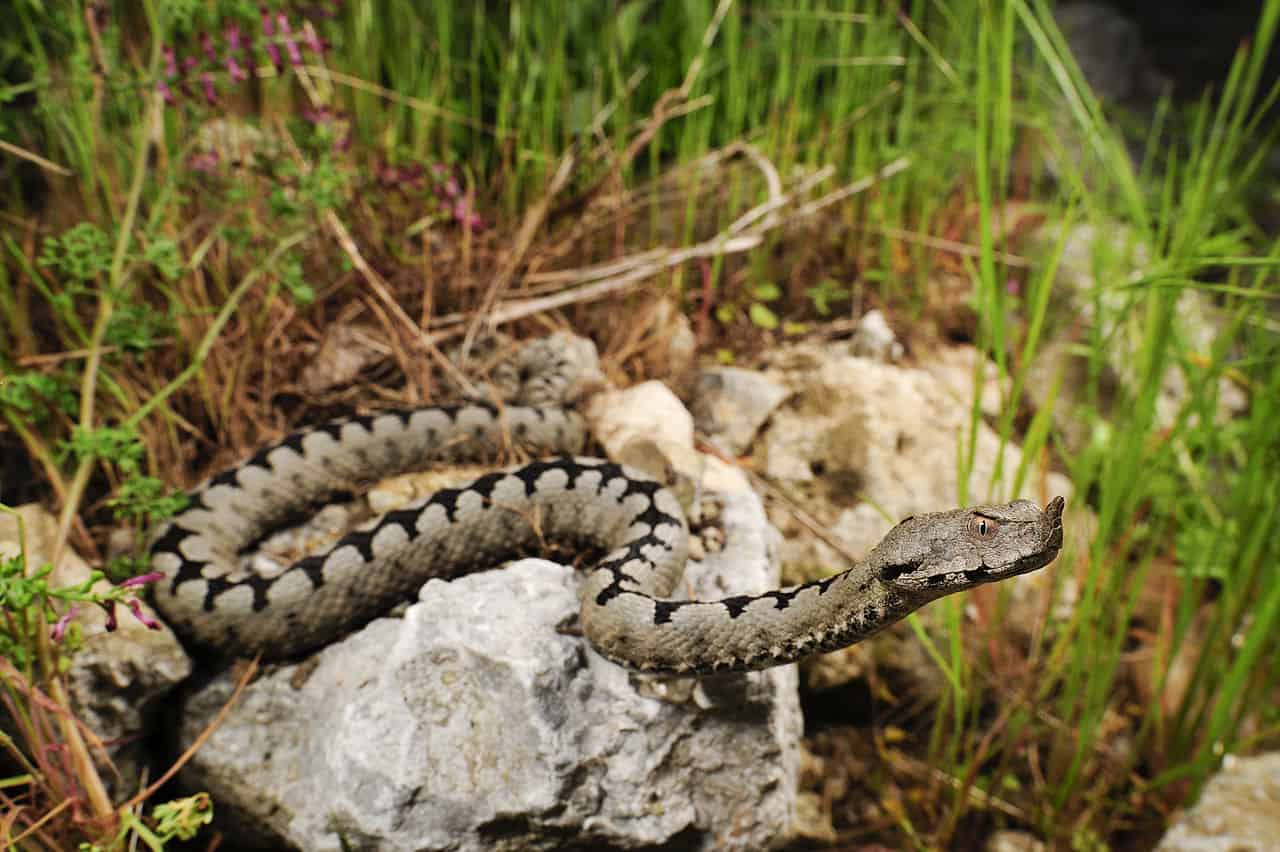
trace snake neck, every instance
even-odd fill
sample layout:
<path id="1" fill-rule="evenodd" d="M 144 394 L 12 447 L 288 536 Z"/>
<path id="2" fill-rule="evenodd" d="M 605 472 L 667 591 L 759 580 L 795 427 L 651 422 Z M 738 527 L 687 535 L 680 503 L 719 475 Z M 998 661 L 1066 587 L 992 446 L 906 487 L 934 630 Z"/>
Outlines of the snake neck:
<path id="1" fill-rule="evenodd" d="M 681 675 L 757 670 L 797 661 L 812 654 L 841 648 L 879 632 L 916 608 L 911 601 L 879 580 L 875 565 L 861 563 L 840 574 L 794 587 L 712 601 L 661 601 L 640 592 L 622 591 L 602 606 L 584 606 L 583 625 L 594 646 L 608 658 L 623 665 L 648 672 Z M 602 577 L 594 576 L 584 586 L 585 596 L 595 595 Z"/>
<path id="2" fill-rule="evenodd" d="M 868 561 L 830 578 L 806 584 L 797 589 L 814 588 L 820 592 L 806 620 L 811 623 L 806 626 L 810 648 L 793 659 L 798 660 L 811 653 L 835 650 L 865 639 L 892 625 L 917 609 L 920 605 L 880 581 L 877 567 Z"/>

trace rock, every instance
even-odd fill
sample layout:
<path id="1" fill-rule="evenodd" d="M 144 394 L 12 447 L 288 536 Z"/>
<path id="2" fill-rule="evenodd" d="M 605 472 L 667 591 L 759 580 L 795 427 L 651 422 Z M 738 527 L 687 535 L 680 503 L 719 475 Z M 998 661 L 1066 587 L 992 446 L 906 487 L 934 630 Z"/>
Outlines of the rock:
<path id="1" fill-rule="evenodd" d="M 191 673 L 191 661 L 167 626 L 151 631 L 125 610 L 118 610 L 117 630 L 106 631 L 106 612 L 93 605 L 81 605 L 75 617 L 82 630 L 83 646 L 72 656 L 67 678 L 73 711 L 104 744 L 125 786 L 116 792 L 129 794 L 150 763 L 142 741 L 159 701 Z M 38 505 L 30 504 L 14 510 L 22 520 L 28 569 L 50 562 L 57 532 L 57 519 Z M 89 564 L 68 547 L 48 578 L 51 588 L 81 584 L 91 575 Z M 0 513 L 0 558 L 11 558 L 21 553 L 15 516 Z M 106 771 L 102 776 L 110 788 L 117 783 L 116 773 Z M 104 579 L 93 587 L 102 592 L 111 586 Z M 154 620 L 155 615 L 144 602 L 140 604 L 145 614 Z"/>
<path id="2" fill-rule="evenodd" d="M 882 311 L 874 309 L 865 314 L 858 322 L 851 343 L 851 354 L 872 359 L 887 363 L 891 363 L 900 360 L 905 350 L 889 326 L 886 318 Z"/>
<path id="3" fill-rule="evenodd" d="M 929 281 L 925 316 L 942 336 L 953 341 L 973 341 L 978 337 L 978 315 L 975 309 L 974 283 L 970 277 L 941 269 L 932 275 Z"/>
<path id="4" fill-rule="evenodd" d="M 735 367 L 716 367 L 701 371 L 697 379 L 692 406 L 692 414 L 699 431 L 708 436 L 711 441 L 728 455 L 736 457 L 746 453 L 760 428 L 790 393 L 787 389 L 759 372 Z"/>
<path id="5" fill-rule="evenodd" d="M 783 582 L 796 583 L 832 575 L 865 556 L 901 518 L 951 508 L 960 501 L 962 492 L 956 457 L 971 428 L 971 402 L 957 399 L 955 389 L 923 369 L 885 364 L 847 354 L 843 347 L 803 344 L 777 351 L 770 359 L 768 375 L 793 393 L 775 413 L 755 444 L 754 465 L 790 499 L 770 504 L 770 519 L 783 531 Z M 996 433 L 979 418 L 966 490 L 969 504 L 1023 497 L 1044 503 L 1054 495 L 1067 496 L 1070 508 L 1071 482 L 1059 473 L 1047 472 L 1030 475 L 1016 494 L 1007 485 L 1024 461 L 1017 445 L 1002 443 Z M 972 613 L 994 610 L 995 595 L 1013 595 L 1003 614 L 1011 634 L 1029 637 L 1035 630 L 1046 588 L 1056 582 L 1051 568 L 971 593 Z M 871 642 L 875 662 L 904 679 L 915 694 L 930 696 L 941 686 L 934 665 L 910 632 L 889 630 Z M 821 688 L 834 687 L 858 675 L 867 663 L 867 654 L 845 650 L 832 658 L 816 658 L 805 665 L 807 682 Z M 1075 600 L 1073 575 L 1062 579 L 1059 600 Z M 814 520 L 802 524 L 789 502 L 797 505 Z M 998 466 L 1004 472 L 1001 487 L 991 487 Z M 1058 564 L 1068 565 L 1073 539 L 1068 539 L 1068 553 Z"/>
<path id="6" fill-rule="evenodd" d="M 659 376 L 681 396 L 687 398 L 693 382 L 697 364 L 697 337 L 688 316 L 673 299 L 663 298 L 654 302 L 648 321 L 646 338 L 649 342 L 640 354 L 647 375 Z"/>
<path id="7" fill-rule="evenodd" d="M 615 457 L 634 439 L 643 438 L 658 444 L 668 443 L 683 447 L 693 447 L 693 418 L 676 396 L 661 382 L 649 381 L 618 391 L 599 393 L 590 399 L 585 412 L 593 433 L 603 446 L 610 457 Z"/>
<path id="8" fill-rule="evenodd" d="M 1155 101 L 1170 87 L 1170 80 L 1151 63 L 1139 25 L 1110 4 L 1099 2 L 1068 2 L 1054 8 L 1056 23 L 1088 87 L 1110 115 L 1120 113 L 1148 126 L 1155 115 Z M 1055 90 L 1050 91 L 1060 107 L 1050 113 L 1053 144 L 1042 144 L 1038 150 L 1050 172 L 1065 183 L 1080 180 L 1092 188 L 1104 187 L 1108 169 L 1100 167 L 1094 141 L 1080 128 L 1066 97 Z M 1135 172 L 1142 166 L 1143 148 L 1134 140 L 1124 140 L 1132 168 Z"/>
<path id="9" fill-rule="evenodd" d="M 556 630 L 577 612 L 576 580 L 570 568 L 528 559 L 502 570 L 428 583 L 402 620 L 384 618 L 319 653 L 308 663 L 278 667 L 248 686 L 241 699 L 185 771 L 187 781 L 214 794 L 221 815 L 255 827 L 244 842 L 276 842 L 304 849 L 457 850 L 562 848 L 568 840 L 579 846 L 756 849 L 776 843 L 789 833 L 794 817 L 801 726 L 794 666 L 715 679 L 660 681 L 633 675 L 595 655 L 584 639 Z M 752 494 L 722 495 L 726 550 L 687 571 L 697 598 L 771 589 L 777 585 L 775 537 Z M 189 745 L 230 697 L 234 681 L 226 672 L 192 694 L 185 707 L 180 747 Z"/>
<path id="10" fill-rule="evenodd" d="M 691 522 L 696 525 L 701 519 L 700 497 L 707 493 L 743 494 L 751 492 L 750 482 L 742 471 L 716 457 L 696 451 L 693 447 L 693 417 L 676 396 L 662 382 L 650 381 L 625 390 L 598 394 L 589 401 L 586 413 L 593 431 L 612 459 L 635 467 L 662 482 L 675 493 Z"/>
<path id="11" fill-rule="evenodd" d="M 800 346 L 777 355 L 769 374 L 793 390 L 793 398 L 775 414 L 758 444 L 761 468 L 769 478 L 818 496 L 836 516 L 830 530 L 858 557 L 869 551 L 897 521 L 909 515 L 953 508 L 962 492 L 956 461 L 957 441 L 970 430 L 970 405 L 958 403 L 949 388 L 925 370 L 884 364 L 831 350 Z M 1023 462 L 1019 451 L 979 420 L 972 466 L 965 484 L 971 503 L 1024 497 L 1042 502 L 1057 494 L 1071 495 L 1067 477 L 1054 473 L 1032 478 L 1015 494 L 1005 487 L 993 490 L 990 485 L 998 464 L 1009 479 Z M 820 550 L 807 555 L 828 566 L 843 561 L 832 549 Z"/>
<path id="12" fill-rule="evenodd" d="M 314 354 L 299 374 L 299 384 L 306 393 L 316 395 L 355 382 L 363 372 L 387 357 L 391 351 L 385 340 L 385 331 L 372 325 L 339 323 L 328 327 L 322 340 Z"/>
<path id="13" fill-rule="evenodd" d="M 944 345 L 930 350 L 921 368 L 938 380 L 957 403 L 966 406 L 972 405 L 975 372 L 980 371 L 982 378 L 979 404 L 982 415 L 992 421 L 999 417 L 1004 396 L 1011 388 L 1011 382 L 1006 376 L 1002 381 L 997 365 L 984 356 L 978 349 L 969 345 Z"/>
<path id="14" fill-rule="evenodd" d="M 1080 70 L 1093 93 L 1103 100 L 1115 103 L 1127 101 L 1137 94 L 1142 75 L 1145 53 L 1141 31 L 1135 22 L 1122 14 L 1109 4 L 1097 2 L 1068 2 L 1054 9 L 1054 18 Z"/>
<path id="15" fill-rule="evenodd" d="M 1136 393 L 1146 324 L 1134 321 L 1140 291 L 1112 284 L 1140 279 L 1149 263 L 1149 250 L 1137 242 L 1132 229 L 1119 223 L 1105 228 L 1082 222 L 1067 232 L 1049 311 L 1049 317 L 1070 317 L 1071 328 L 1048 328 L 1046 342 L 1039 350 L 1028 374 L 1027 391 L 1034 405 L 1043 406 L 1055 385 L 1059 393 L 1053 409 L 1054 423 L 1073 452 L 1083 449 L 1091 440 L 1106 440 L 1106 430 L 1086 416 L 1094 407 L 1083 395 L 1089 384 L 1087 359 L 1074 344 L 1088 326 L 1096 326 L 1099 337 L 1109 341 L 1097 401 L 1102 417 L 1109 417 L 1126 387 Z M 1173 426 L 1189 397 L 1189 381 L 1199 379 L 1193 363 L 1210 361 L 1214 342 L 1226 324 L 1219 310 L 1199 291 L 1185 287 L 1178 296 L 1172 331 L 1178 347 L 1192 357 L 1171 360 L 1165 368 L 1156 404 L 1154 428 L 1163 429 Z M 1218 375 L 1214 422 L 1222 425 L 1245 411 L 1249 402 L 1245 393 L 1224 375 Z M 1032 240 L 1046 254 L 1060 237 L 1059 225 L 1045 225 Z"/>
<path id="16" fill-rule="evenodd" d="M 191 164 L 199 170 L 210 171 L 221 168 L 252 168 L 260 158 L 270 160 L 279 155 L 280 143 L 278 138 L 249 123 L 233 118 L 217 117 L 204 122 L 196 131 L 196 153 Z"/>
<path id="17" fill-rule="evenodd" d="M 1048 848 L 1046 844 L 1031 834 L 1021 831 L 1005 829 L 996 831 L 989 837 L 985 847 L 986 852 L 1043 852 Z"/>
<path id="18" fill-rule="evenodd" d="M 1275 849 L 1280 835 L 1280 751 L 1252 757 L 1226 756 L 1219 771 L 1206 785 L 1197 803 L 1168 830 L 1156 848 L 1156 852 L 1264 852 Z"/>

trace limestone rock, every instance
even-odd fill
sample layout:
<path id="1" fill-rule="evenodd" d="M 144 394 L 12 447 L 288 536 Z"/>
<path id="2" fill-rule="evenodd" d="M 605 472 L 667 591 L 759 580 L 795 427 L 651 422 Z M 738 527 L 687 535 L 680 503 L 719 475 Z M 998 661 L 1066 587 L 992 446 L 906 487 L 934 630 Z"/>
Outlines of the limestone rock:
<path id="1" fill-rule="evenodd" d="M 1118 224 L 1108 228 L 1081 222 L 1066 233 L 1048 316 L 1071 318 L 1073 328 L 1048 328 L 1048 337 L 1031 364 L 1026 388 L 1034 404 L 1041 405 L 1055 386 L 1059 392 L 1054 406 L 1055 427 L 1064 435 L 1068 447 L 1076 451 L 1106 432 L 1101 423 L 1089 423 L 1081 414 L 1090 366 L 1073 343 L 1083 324 L 1097 326 L 1099 336 L 1109 342 L 1102 374 L 1098 378 L 1100 415 L 1105 418 L 1123 397 L 1122 389 L 1136 390 L 1136 369 L 1146 333 L 1144 312 L 1138 302 L 1142 289 L 1116 285 L 1139 280 L 1148 270 L 1150 250 L 1136 240 L 1132 229 Z M 1184 288 L 1178 296 L 1172 332 L 1182 349 L 1192 357 L 1172 360 L 1165 368 L 1155 406 L 1155 427 L 1162 429 L 1174 425 L 1186 403 L 1200 363 L 1210 359 L 1216 338 L 1228 324 L 1209 298 L 1193 288 Z M 1224 374 L 1217 377 L 1215 423 L 1224 423 L 1246 411 L 1247 394 Z M 1058 225 L 1045 225 L 1033 239 L 1037 250 L 1047 254 L 1061 237 Z"/>
<path id="2" fill-rule="evenodd" d="M 859 319 L 851 343 L 851 354 L 872 359 L 891 364 L 901 359 L 904 353 L 904 348 L 891 329 L 883 312 L 874 308 Z"/>
<path id="3" fill-rule="evenodd" d="M 790 393 L 786 388 L 757 371 L 734 367 L 717 367 L 704 370 L 698 375 L 691 412 L 698 428 L 730 456 L 740 456 L 747 452 L 761 427 Z"/>
<path id="4" fill-rule="evenodd" d="M 1156 852 L 1264 852 L 1275 849 L 1280 835 L 1280 751 L 1252 757 L 1226 756 L 1219 771 L 1205 786 L 1198 802 L 1171 827 L 1156 848 Z"/>
<path id="5" fill-rule="evenodd" d="M 754 464 L 814 520 L 803 524 L 787 502 L 770 505 L 771 520 L 784 532 L 783 565 L 785 583 L 799 582 L 833 574 L 866 555 L 899 520 L 909 516 L 958 506 L 965 491 L 969 503 L 998 502 L 1021 497 L 1044 503 L 1056 494 L 1066 496 L 1070 508 L 1071 482 L 1056 472 L 1032 473 L 1015 494 L 1008 485 L 1023 462 L 1019 447 L 1005 442 L 982 419 L 971 425 L 971 401 L 960 399 L 954 383 L 925 369 L 889 364 L 850 355 L 845 347 L 804 344 L 780 350 L 770 358 L 768 375 L 793 392 L 785 404 L 776 411 L 756 444 Z M 1023 604 L 1042 600 L 1043 589 L 1056 581 L 1052 568 L 973 593 L 972 601 L 995 601 L 994 594 L 1014 596 L 1003 612 L 1012 631 L 1030 636 L 1042 607 Z M 857 673 L 865 660 L 857 655 L 809 664 L 811 683 L 832 686 Z M 920 654 L 920 665 L 902 673 L 926 695 L 938 687 L 932 663 Z M 963 490 L 956 459 L 959 448 L 972 446 L 973 459 Z M 1074 578 L 1066 574 L 1060 599 L 1074 600 Z M 900 650 L 891 655 L 896 668 L 918 657 Z M 876 641 L 885 644 L 896 641 L 891 630 Z M 1003 481 L 992 488 L 997 468 L 1003 471 Z M 1073 540 L 1069 539 L 1063 564 L 1068 564 Z M 977 428 L 971 446 L 967 436 L 972 428 Z"/>
<path id="6" fill-rule="evenodd" d="M 302 849 L 465 850 L 561 848 L 569 837 L 578 845 L 627 848 L 680 843 L 682 848 L 757 849 L 786 837 L 793 820 L 801 723 L 794 666 L 715 679 L 662 681 L 636 676 L 596 655 L 583 638 L 556 631 L 577 613 L 576 580 L 570 568 L 528 559 L 505 569 L 427 584 L 402 620 L 384 618 L 317 654 L 310 663 L 278 667 L 253 682 L 186 771 L 189 783 L 212 791 L 223 815 L 256 827 L 243 842 L 276 842 Z M 776 587 L 775 538 L 757 498 L 743 493 L 722 498 L 727 548 L 686 573 L 697 598 Z M 230 696 L 233 679 L 224 673 L 189 697 L 179 745 L 188 745 Z"/>

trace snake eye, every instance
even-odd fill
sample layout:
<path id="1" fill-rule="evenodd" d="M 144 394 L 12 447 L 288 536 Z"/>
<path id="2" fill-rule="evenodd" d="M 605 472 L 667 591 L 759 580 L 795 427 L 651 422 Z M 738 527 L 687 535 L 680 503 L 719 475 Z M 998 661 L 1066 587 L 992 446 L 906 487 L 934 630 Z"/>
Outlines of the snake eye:
<path id="1" fill-rule="evenodd" d="M 982 541 L 990 541 L 994 538 L 999 528 L 999 523 L 993 519 L 978 515 L 972 515 L 969 520 L 969 527 L 971 534 Z"/>

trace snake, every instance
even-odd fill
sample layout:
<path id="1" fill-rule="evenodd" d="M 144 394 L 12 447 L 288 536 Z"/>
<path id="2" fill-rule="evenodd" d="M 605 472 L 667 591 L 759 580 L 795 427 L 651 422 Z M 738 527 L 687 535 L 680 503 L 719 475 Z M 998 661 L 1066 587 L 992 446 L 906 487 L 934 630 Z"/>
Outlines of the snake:
<path id="1" fill-rule="evenodd" d="M 680 502 L 661 482 L 629 466 L 582 454 L 589 436 L 584 418 L 570 406 L 469 403 L 393 410 L 338 419 L 294 432 L 213 476 L 189 494 L 186 507 L 156 529 L 150 548 L 151 567 L 162 575 L 152 588 L 152 603 L 184 640 L 213 654 L 289 661 L 320 649 L 416 597 L 428 579 L 449 579 L 558 547 L 588 557 L 579 590 L 578 629 L 599 655 L 626 668 L 645 673 L 690 676 L 765 669 L 860 642 L 938 598 L 1037 570 L 1054 561 L 1063 543 L 1063 497 L 1043 507 L 1027 499 L 919 515 L 902 520 L 861 560 L 837 574 L 795 586 L 710 600 L 674 599 L 688 556 L 688 526 Z M 441 490 L 351 530 L 329 549 L 265 573 L 242 561 L 270 533 L 385 477 L 435 464 L 494 460 L 516 449 L 533 460 L 485 473 L 466 484 Z"/>

